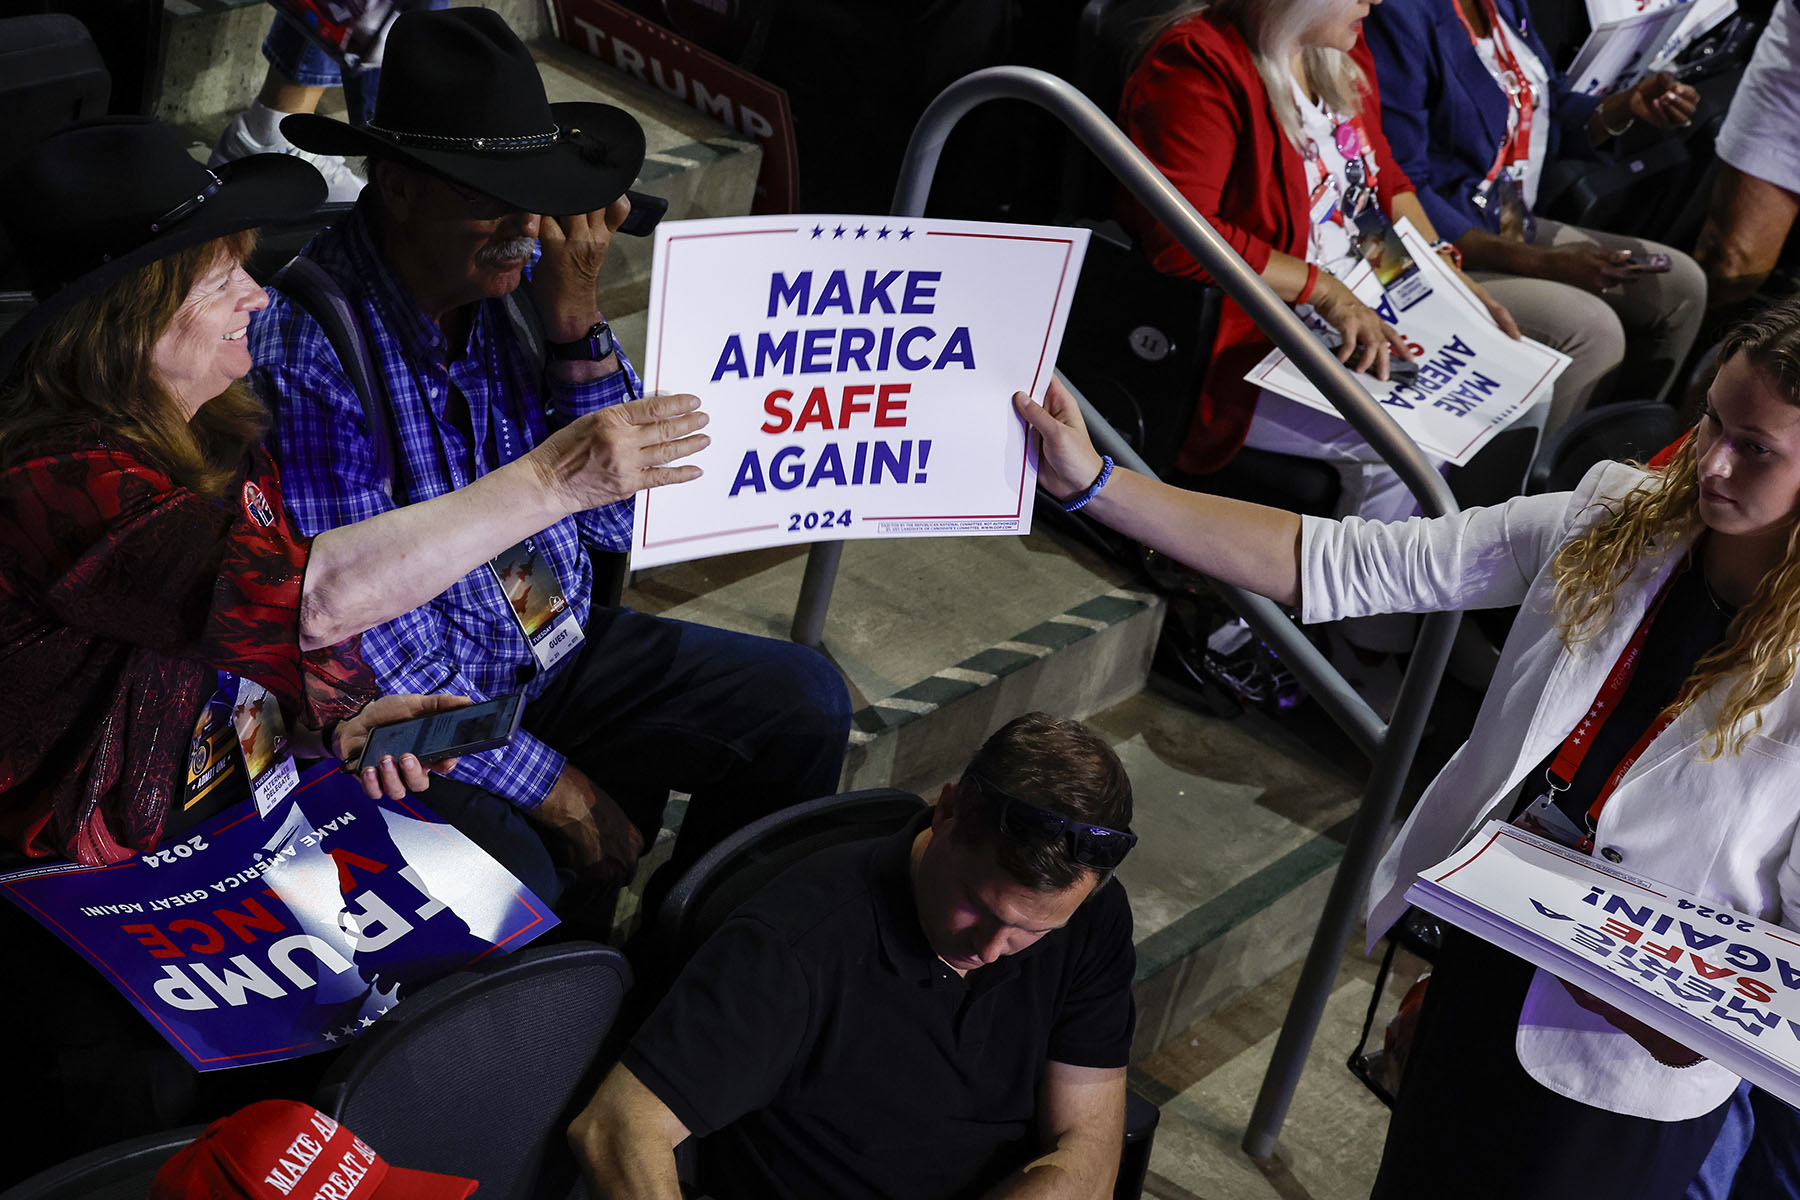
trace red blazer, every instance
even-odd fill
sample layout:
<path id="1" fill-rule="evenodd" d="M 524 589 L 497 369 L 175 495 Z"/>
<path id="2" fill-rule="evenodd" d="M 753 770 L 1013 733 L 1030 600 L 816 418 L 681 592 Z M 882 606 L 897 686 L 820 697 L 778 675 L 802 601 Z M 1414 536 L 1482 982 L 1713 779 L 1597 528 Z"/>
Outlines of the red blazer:
<path id="1" fill-rule="evenodd" d="M 1155 40 L 1125 84 L 1119 124 L 1133 141 L 1256 272 L 1264 270 L 1274 250 L 1304 259 L 1308 242 L 1309 205 L 1302 158 L 1280 127 L 1246 41 L 1235 27 L 1204 11 L 1169 27 Z M 1225 300 L 1213 357 L 1178 464 L 1183 470 L 1204 474 L 1226 465 L 1243 444 L 1259 392 L 1242 378 L 1272 346 L 1236 302 Z M 1366 76 L 1362 117 L 1376 156 L 1378 202 L 1390 213 L 1394 195 L 1415 190 L 1395 160 L 1380 127 L 1380 103 L 1369 53 L 1360 36 L 1353 57 Z M 1157 221 L 1128 197 L 1120 213 L 1159 272 L 1207 279 L 1205 272 Z"/>

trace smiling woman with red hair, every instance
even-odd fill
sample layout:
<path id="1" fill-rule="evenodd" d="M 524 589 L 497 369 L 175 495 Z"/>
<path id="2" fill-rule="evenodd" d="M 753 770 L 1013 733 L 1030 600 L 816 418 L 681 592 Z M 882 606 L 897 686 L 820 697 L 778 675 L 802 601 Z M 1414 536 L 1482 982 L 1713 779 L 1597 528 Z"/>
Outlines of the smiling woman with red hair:
<path id="1" fill-rule="evenodd" d="M 168 832 L 200 816 L 179 806 L 187 749 L 221 672 L 254 682 L 277 698 L 301 754 L 353 759 L 373 726 L 463 702 L 453 697 L 382 697 L 359 652 L 360 632 L 433 598 L 469 569 L 568 514 L 694 474 L 695 468 L 661 466 L 701 446 L 693 397 L 664 397 L 575 421 L 527 457 L 451 494 L 308 540 L 289 523 L 277 470 L 260 444 L 269 417 L 241 380 L 251 369 L 246 328 L 269 298 L 243 269 L 257 223 L 302 217 L 322 199 L 325 186 L 311 166 L 286 155 L 251 156 L 210 171 L 193 162 L 171 130 L 151 120 L 111 118 L 67 128 L 21 159 L 0 190 L 0 214 L 41 301 L 0 344 L 0 614 L 0 844 L 27 854 L 104 864 L 156 847 Z M 365 768 L 364 788 L 396 797 L 429 781 L 411 757 Z"/>

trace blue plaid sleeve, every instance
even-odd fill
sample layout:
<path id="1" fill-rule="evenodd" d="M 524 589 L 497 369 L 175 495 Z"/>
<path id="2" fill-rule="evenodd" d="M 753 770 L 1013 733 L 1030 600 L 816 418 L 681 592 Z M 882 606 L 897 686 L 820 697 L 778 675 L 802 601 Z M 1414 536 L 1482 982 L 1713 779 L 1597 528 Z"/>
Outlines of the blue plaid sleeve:
<path id="1" fill-rule="evenodd" d="M 564 424 L 577 417 L 627 401 L 641 395 L 641 382 L 623 347 L 616 349 L 621 369 L 596 380 L 574 383 L 552 379 L 550 383 L 556 413 Z M 609 551 L 622 552 L 630 549 L 633 529 L 633 498 L 627 499 L 577 514 L 575 519 L 585 544 Z"/>
<path id="2" fill-rule="evenodd" d="M 323 333 L 308 316 L 292 312 L 282 297 L 252 323 L 252 355 L 261 364 L 253 373 L 253 382 L 276 416 L 269 444 L 282 469 L 284 498 L 296 522 L 307 536 L 372 517 L 395 507 L 378 480 L 370 437 L 362 406 Z M 387 692 L 459 694 L 479 701 L 491 698 L 445 649 L 450 642 L 444 620 L 430 604 L 366 631 L 362 638 L 363 657 Z M 465 758 L 451 775 L 529 809 L 540 804 L 563 769 L 563 755 L 522 732 L 510 746 Z"/>

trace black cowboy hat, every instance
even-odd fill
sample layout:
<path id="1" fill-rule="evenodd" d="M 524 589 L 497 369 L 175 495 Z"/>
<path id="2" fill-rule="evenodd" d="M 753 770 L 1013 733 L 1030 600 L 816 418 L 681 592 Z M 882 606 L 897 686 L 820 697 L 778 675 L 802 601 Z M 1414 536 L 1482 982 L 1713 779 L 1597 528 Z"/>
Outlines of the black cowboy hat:
<path id="1" fill-rule="evenodd" d="M 400 160 L 497 198 L 526 212 L 556 215 L 591 212 L 616 200 L 636 177 L 645 156 L 645 134 L 635 118 L 620 108 L 596 103 L 550 103 L 529 50 L 494 11 L 473 7 L 405 12 L 394 23 L 388 36 L 374 117 L 362 128 L 313 114 L 297 114 L 282 121 L 281 132 L 300 148 L 322 154 L 371 156 Z"/>
<path id="2" fill-rule="evenodd" d="M 191 157 L 174 131 L 151 117 L 104 117 L 74 124 L 54 134 L 13 163 L 0 180 L 0 221 L 40 303 L 0 339 L 0 379 L 6 376 L 20 353 L 52 317 L 149 263 L 195 245 L 265 223 L 296 219 L 316 209 L 326 199 L 326 183 L 311 165 L 291 155 L 268 154 L 243 158 L 209 170 Z"/>

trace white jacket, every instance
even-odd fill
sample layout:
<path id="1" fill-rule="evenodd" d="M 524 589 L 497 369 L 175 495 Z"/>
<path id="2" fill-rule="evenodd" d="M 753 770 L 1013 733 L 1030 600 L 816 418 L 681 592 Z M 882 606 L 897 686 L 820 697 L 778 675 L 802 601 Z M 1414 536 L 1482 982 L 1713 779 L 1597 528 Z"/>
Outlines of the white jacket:
<path id="1" fill-rule="evenodd" d="M 1559 547 L 1602 515 L 1597 501 L 1625 495 L 1647 475 L 1636 468 L 1605 462 L 1592 469 L 1574 492 L 1518 498 L 1496 507 L 1392 524 L 1305 519 L 1301 545 L 1301 617 L 1307 623 L 1385 612 L 1522 606 L 1468 739 L 1434 780 L 1374 872 L 1368 912 L 1369 938 L 1378 939 L 1405 910 L 1404 892 L 1421 871 L 1447 856 L 1488 819 L 1507 817 L 1503 804 L 1584 715 L 1649 605 L 1693 543 L 1690 536 L 1650 547 L 1620 590 L 1609 627 L 1572 648 L 1564 648 L 1550 609 L 1554 586 L 1548 567 Z M 1652 741 L 1613 793 L 1596 827 L 1595 846 L 1621 867 L 1769 921 L 1800 929 L 1800 865 L 1795 842 L 1800 816 L 1800 703 L 1792 686 L 1762 710 L 1763 726 L 1737 753 L 1704 763 L 1702 743 L 1722 704 L 1722 689 L 1711 689 Z M 1526 1005 L 1518 1043 L 1521 1062 L 1537 1081 L 1584 1104 L 1670 1121 L 1709 1111 L 1735 1088 L 1736 1078 L 1711 1062 L 1683 1070 L 1663 1067 L 1627 1037 L 1575 1005 L 1540 972 Z"/>

